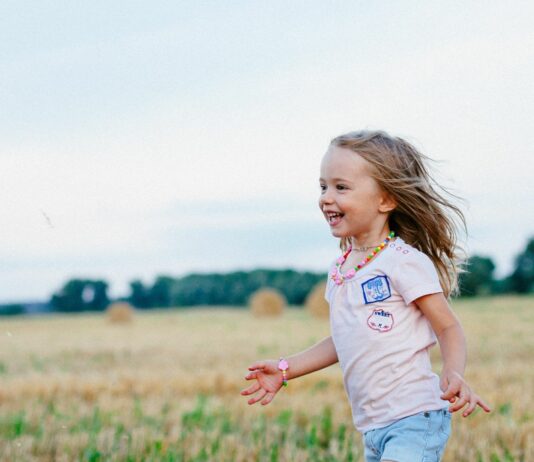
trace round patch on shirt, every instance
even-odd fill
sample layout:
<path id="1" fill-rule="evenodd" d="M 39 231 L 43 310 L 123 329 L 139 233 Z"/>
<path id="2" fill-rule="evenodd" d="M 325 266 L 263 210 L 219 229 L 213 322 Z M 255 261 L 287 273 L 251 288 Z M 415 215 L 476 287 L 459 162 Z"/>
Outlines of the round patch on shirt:
<path id="1" fill-rule="evenodd" d="M 381 309 L 374 309 L 372 314 L 368 317 L 367 321 L 367 325 L 372 329 L 381 332 L 387 332 L 391 330 L 394 324 L 394 319 L 392 313 L 385 311 Z"/>

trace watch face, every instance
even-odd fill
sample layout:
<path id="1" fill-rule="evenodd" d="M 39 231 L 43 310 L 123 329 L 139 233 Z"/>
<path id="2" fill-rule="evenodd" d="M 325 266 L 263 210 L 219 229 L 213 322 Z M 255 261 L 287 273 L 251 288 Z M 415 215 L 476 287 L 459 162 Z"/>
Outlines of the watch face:
<path id="1" fill-rule="evenodd" d="M 278 368 L 281 370 L 287 370 L 288 368 L 288 364 L 287 360 L 283 359 L 281 360 L 280 360 L 278 364 Z"/>

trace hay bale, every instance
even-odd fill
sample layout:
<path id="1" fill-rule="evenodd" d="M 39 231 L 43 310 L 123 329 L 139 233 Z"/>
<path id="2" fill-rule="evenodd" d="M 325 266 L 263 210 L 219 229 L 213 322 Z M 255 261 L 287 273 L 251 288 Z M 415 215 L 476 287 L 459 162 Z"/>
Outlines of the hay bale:
<path id="1" fill-rule="evenodd" d="M 329 318 L 329 305 L 324 297 L 326 286 L 326 281 L 322 281 L 315 285 L 308 295 L 305 302 L 305 307 L 310 314 L 315 317 L 320 318 Z"/>
<path id="2" fill-rule="evenodd" d="M 249 304 L 252 314 L 259 317 L 273 317 L 280 316 L 287 304 L 285 297 L 277 290 L 270 288 L 263 288 L 255 292 L 249 299 Z"/>
<path id="3" fill-rule="evenodd" d="M 109 305 L 106 311 L 106 316 L 108 320 L 112 323 L 123 324 L 132 322 L 134 316 L 135 310 L 129 303 L 123 302 L 116 302 L 110 305 Z"/>

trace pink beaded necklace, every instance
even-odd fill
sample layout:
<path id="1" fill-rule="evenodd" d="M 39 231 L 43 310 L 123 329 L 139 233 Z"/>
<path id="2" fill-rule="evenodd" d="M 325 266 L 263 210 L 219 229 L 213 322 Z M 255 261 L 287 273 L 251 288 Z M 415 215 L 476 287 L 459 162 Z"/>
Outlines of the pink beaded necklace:
<path id="1" fill-rule="evenodd" d="M 360 264 L 355 267 L 350 269 L 344 274 L 342 274 L 340 268 L 346 260 L 349 254 L 352 250 L 352 247 L 349 247 L 347 251 L 343 255 L 337 259 L 335 267 L 331 270 L 330 274 L 330 278 L 338 285 L 342 284 L 344 280 L 353 278 L 359 270 L 365 266 L 370 261 L 384 248 L 385 248 L 389 241 L 395 236 L 395 232 L 391 231 L 384 241 L 376 247 L 373 250 L 367 257 L 362 260 Z"/>

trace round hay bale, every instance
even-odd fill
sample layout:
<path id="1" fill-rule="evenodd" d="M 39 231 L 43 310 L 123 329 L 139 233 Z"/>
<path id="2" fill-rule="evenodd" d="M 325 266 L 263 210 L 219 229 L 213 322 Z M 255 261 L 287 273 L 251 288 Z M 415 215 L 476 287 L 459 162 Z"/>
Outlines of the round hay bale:
<path id="1" fill-rule="evenodd" d="M 135 310 L 129 303 L 123 302 L 116 302 L 108 306 L 106 313 L 107 319 L 112 323 L 116 323 L 120 324 L 131 323 L 133 320 Z"/>
<path id="2" fill-rule="evenodd" d="M 249 304 L 252 314 L 259 317 L 273 317 L 280 316 L 287 304 L 285 297 L 277 290 L 270 288 L 264 288 L 257 291 L 250 297 Z"/>
<path id="3" fill-rule="evenodd" d="M 309 313 L 313 316 L 319 318 L 329 318 L 329 305 L 324 297 L 326 286 L 326 281 L 322 281 L 315 285 L 310 292 L 307 297 L 305 302 L 305 306 Z"/>

